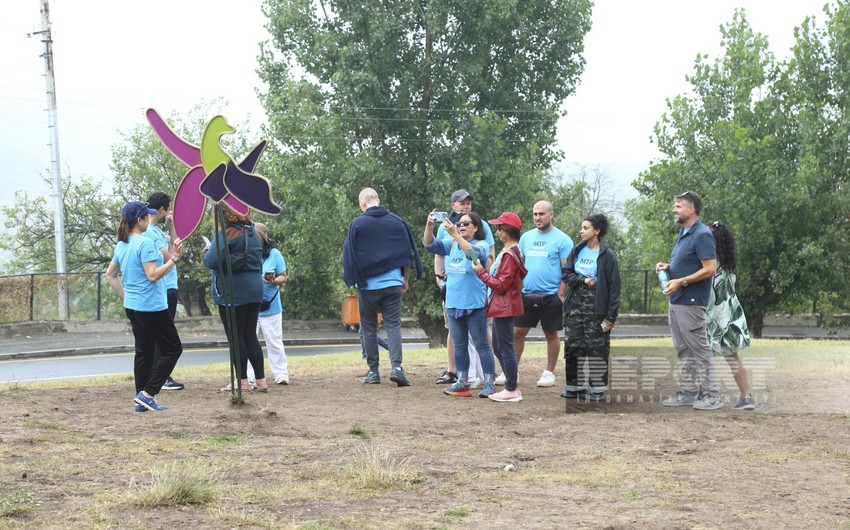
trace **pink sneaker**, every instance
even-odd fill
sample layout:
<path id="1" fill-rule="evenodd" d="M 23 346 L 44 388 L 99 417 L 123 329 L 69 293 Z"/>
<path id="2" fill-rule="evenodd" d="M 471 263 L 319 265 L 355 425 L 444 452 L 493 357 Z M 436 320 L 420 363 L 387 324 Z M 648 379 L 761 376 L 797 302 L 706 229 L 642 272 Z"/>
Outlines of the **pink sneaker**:
<path id="1" fill-rule="evenodd" d="M 522 400 L 522 395 L 518 388 L 517 390 L 512 391 L 504 390 L 490 395 L 489 399 L 499 402 L 518 402 Z"/>

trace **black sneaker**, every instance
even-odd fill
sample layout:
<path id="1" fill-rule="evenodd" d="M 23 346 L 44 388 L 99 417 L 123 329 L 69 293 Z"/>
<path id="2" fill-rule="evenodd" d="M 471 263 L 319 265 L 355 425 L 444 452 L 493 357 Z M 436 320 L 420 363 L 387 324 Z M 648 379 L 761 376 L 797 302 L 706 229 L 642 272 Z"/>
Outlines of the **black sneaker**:
<path id="1" fill-rule="evenodd" d="M 184 389 L 184 385 L 174 380 L 170 377 L 168 377 L 165 382 L 161 389 L 164 390 L 180 390 Z"/>

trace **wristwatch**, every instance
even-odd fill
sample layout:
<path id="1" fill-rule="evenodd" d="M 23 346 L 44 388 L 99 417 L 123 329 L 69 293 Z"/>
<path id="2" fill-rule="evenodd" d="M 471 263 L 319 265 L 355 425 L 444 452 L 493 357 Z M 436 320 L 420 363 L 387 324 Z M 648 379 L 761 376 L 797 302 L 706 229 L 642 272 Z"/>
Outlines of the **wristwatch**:
<path id="1" fill-rule="evenodd" d="M 682 287 L 688 287 L 689 283 L 686 279 L 682 279 L 681 286 Z"/>
<path id="2" fill-rule="evenodd" d="M 172 261 L 176 264 L 179 260 L 180 258 L 178 256 L 174 255 L 172 255 L 171 258 Z"/>

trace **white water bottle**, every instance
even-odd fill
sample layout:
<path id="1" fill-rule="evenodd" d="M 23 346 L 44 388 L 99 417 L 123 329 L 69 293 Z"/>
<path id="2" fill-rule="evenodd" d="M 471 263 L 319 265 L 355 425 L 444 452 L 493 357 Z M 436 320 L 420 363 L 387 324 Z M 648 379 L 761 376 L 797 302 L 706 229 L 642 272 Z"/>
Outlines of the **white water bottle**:
<path id="1" fill-rule="evenodd" d="M 664 292 L 666 284 L 669 282 L 669 275 L 667 271 L 661 268 L 658 272 L 658 278 L 662 292 Z"/>

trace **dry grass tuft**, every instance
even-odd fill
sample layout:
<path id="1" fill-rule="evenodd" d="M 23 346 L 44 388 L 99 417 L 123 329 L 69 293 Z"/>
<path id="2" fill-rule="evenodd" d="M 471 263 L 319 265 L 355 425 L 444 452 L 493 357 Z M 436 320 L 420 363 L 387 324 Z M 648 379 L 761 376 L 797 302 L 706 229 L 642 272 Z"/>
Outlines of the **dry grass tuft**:
<path id="1" fill-rule="evenodd" d="M 207 505 L 217 500 L 219 496 L 220 484 L 225 474 L 198 460 L 192 460 L 187 462 L 175 462 L 156 469 L 152 469 L 149 480 L 142 483 L 131 482 L 129 495 L 132 504 L 142 507 L 154 507 L 192 505 Z"/>

